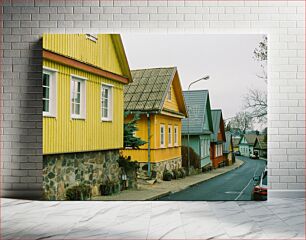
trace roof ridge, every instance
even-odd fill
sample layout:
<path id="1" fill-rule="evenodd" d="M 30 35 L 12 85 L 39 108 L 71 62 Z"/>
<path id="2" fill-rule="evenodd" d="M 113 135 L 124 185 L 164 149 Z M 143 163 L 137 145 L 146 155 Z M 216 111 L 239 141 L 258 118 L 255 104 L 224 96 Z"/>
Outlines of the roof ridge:
<path id="1" fill-rule="evenodd" d="M 177 69 L 177 67 L 175 66 L 171 66 L 173 67 L 156 67 L 144 68 L 134 69 L 130 71 L 133 71 L 145 70 L 158 69 Z"/>

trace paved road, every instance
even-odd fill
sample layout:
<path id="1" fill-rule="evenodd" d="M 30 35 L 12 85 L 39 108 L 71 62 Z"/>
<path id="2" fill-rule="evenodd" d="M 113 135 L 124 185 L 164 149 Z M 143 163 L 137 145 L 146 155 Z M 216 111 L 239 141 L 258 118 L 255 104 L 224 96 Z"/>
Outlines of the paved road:
<path id="1" fill-rule="evenodd" d="M 239 200 L 251 200 L 251 192 L 253 188 L 253 176 L 259 176 L 262 172 L 266 165 L 266 161 L 262 160 L 253 160 L 249 158 L 240 156 L 238 158 L 246 163 L 241 167 L 227 173 L 206 181 L 197 185 L 184 190 L 164 197 L 157 200 L 162 200 L 166 201 L 173 200 Z"/>

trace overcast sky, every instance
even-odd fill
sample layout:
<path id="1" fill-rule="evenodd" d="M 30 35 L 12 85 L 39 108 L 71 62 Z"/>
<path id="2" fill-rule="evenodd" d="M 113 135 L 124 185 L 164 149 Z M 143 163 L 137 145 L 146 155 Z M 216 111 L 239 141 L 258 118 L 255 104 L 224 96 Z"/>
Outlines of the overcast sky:
<path id="1" fill-rule="evenodd" d="M 131 70 L 143 68 L 162 67 L 177 66 L 183 90 L 187 90 L 189 83 L 206 75 L 210 76 L 209 81 L 202 81 L 193 85 L 190 89 L 208 89 L 210 94 L 210 99 L 212 108 L 222 108 L 224 119 L 232 117 L 238 112 L 242 110 L 243 102 L 243 97 L 249 88 L 256 88 L 266 90 L 267 87 L 263 80 L 259 78 L 255 75 L 260 73 L 259 63 L 253 59 L 253 52 L 263 38 L 263 35 L 255 34 L 152 34 L 121 34 L 123 42 Z"/>

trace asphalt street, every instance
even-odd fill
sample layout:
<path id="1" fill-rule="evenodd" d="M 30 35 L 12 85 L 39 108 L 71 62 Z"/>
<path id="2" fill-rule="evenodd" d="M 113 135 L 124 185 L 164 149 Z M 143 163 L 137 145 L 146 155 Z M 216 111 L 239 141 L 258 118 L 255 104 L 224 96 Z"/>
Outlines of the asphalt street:
<path id="1" fill-rule="evenodd" d="M 246 157 L 240 156 L 236 157 L 245 162 L 244 165 L 239 168 L 219 176 L 198 184 L 194 186 L 179 192 L 171 194 L 162 198 L 158 199 L 159 200 L 169 201 L 174 200 L 182 201 L 185 200 L 227 200 L 251 200 L 251 194 L 254 184 L 253 177 L 261 175 L 264 170 L 266 165 L 266 161 L 257 159 L 255 160 Z"/>

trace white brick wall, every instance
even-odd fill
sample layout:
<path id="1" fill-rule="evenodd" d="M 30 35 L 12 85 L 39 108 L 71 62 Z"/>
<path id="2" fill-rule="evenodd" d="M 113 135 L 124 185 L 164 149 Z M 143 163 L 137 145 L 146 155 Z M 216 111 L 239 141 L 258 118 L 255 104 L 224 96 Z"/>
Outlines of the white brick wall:
<path id="1" fill-rule="evenodd" d="M 269 37 L 269 118 L 269 181 L 271 190 L 305 190 L 305 184 L 305 31 L 305 24 L 304 20 L 305 8 L 304 1 L 186 1 L 126 0 L 122 1 L 112 0 L 57 1 L 53 0 L 3 0 L 2 4 L 3 32 L 3 42 L 1 51 L 3 55 L 1 99 L 3 103 L 1 111 L 1 141 L 2 196 L 22 196 L 40 194 L 42 182 L 41 174 L 42 164 L 42 132 L 41 69 L 41 34 L 45 32 L 69 33 L 92 32 L 169 32 L 238 33 L 267 33 Z"/>

